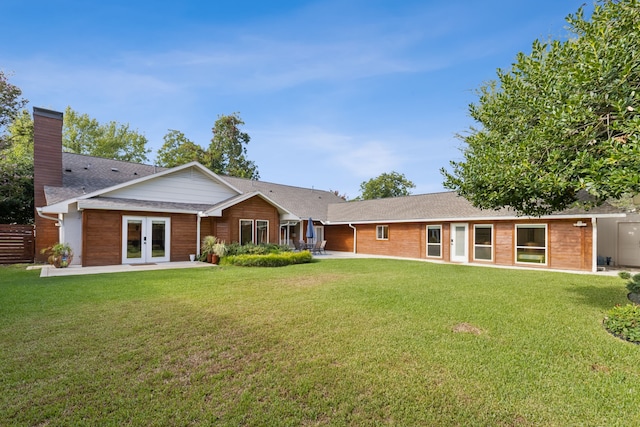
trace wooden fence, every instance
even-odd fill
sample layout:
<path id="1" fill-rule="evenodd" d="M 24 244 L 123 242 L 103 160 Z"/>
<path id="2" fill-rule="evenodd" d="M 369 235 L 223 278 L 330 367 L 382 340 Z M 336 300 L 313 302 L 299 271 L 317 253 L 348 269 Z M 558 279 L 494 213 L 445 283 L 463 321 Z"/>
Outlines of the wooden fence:
<path id="1" fill-rule="evenodd" d="M 35 238 L 33 225 L 10 225 L 0 224 L 0 264 L 29 263 L 34 262 L 35 250 Z"/>

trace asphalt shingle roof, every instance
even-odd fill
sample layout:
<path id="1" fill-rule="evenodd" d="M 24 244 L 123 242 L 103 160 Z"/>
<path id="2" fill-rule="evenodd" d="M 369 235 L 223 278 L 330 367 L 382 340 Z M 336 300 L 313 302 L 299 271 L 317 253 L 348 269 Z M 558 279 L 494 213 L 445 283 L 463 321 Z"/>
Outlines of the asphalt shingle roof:
<path id="1" fill-rule="evenodd" d="M 286 185 L 226 176 L 222 176 L 223 179 L 236 188 L 244 192 L 248 192 L 259 191 L 274 202 L 301 218 L 305 219 L 310 217 L 315 220 L 326 221 L 328 217 L 328 206 L 331 204 L 339 204 L 346 203 L 342 198 L 329 191 L 290 186 Z"/>
<path id="2" fill-rule="evenodd" d="M 312 218 L 323 222 L 334 223 L 400 221 L 475 219 L 509 217 L 517 217 L 516 212 L 510 209 L 484 210 L 473 207 L 470 202 L 453 192 L 446 192 L 371 200 L 347 202 L 332 192 L 227 176 L 220 177 L 243 193 L 260 192 L 283 208 L 300 218 Z M 45 187 L 47 203 L 51 204 L 106 188 L 166 170 L 166 168 L 63 152 L 63 187 Z M 120 199 L 110 199 L 102 197 L 100 203 L 113 203 L 114 208 L 129 203 L 141 207 L 171 209 L 206 210 L 212 206 L 159 202 L 148 202 Z M 572 208 L 556 214 L 570 216 L 611 214 L 620 213 L 621 209 L 605 204 L 586 212 L 579 208 Z"/>
<path id="3" fill-rule="evenodd" d="M 329 206 L 328 215 L 330 223 L 343 223 L 426 220 L 449 220 L 480 219 L 518 217 L 513 209 L 485 210 L 474 207 L 469 201 L 453 192 L 441 192 L 428 194 L 351 202 Z M 607 204 L 586 211 L 577 207 L 554 214 L 562 216 L 575 216 L 596 215 L 620 213 L 619 209 Z"/>

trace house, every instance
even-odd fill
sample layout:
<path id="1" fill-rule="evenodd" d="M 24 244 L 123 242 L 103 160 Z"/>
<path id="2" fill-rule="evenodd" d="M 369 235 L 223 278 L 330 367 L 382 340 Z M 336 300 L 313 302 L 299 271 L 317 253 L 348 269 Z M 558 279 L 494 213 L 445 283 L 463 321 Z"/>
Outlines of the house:
<path id="1" fill-rule="evenodd" d="M 62 113 L 34 107 L 34 177 L 36 216 L 36 251 L 42 261 L 41 250 L 59 241 L 69 243 L 74 251 L 73 264 L 89 266 L 190 260 L 190 254 L 198 254 L 201 240 L 207 234 L 228 242 L 255 243 L 292 243 L 294 239 L 302 239 L 309 217 L 317 224 L 318 240 L 323 237 L 321 223 L 326 220 L 327 204 L 345 202 L 331 192 L 219 176 L 196 162 L 173 168 L 164 168 L 62 152 Z"/>
<path id="2" fill-rule="evenodd" d="M 87 266 L 188 260 L 190 254 L 197 254 L 202 236 L 213 235 L 228 242 L 289 244 L 304 239 L 308 220 L 312 218 L 318 240 L 328 240 L 327 250 L 377 255 L 386 255 L 446 262 L 596 271 L 599 264 L 640 266 L 640 216 L 606 205 L 588 211 L 573 209 L 542 217 L 522 217 L 507 209 L 492 211 L 478 209 L 452 192 L 353 202 L 346 202 L 332 192 L 218 175 L 195 162 L 172 168 L 163 168 L 62 152 L 62 113 L 34 107 L 34 180 L 36 212 L 36 251 L 60 241 L 68 242 L 75 252 L 74 264 Z"/>

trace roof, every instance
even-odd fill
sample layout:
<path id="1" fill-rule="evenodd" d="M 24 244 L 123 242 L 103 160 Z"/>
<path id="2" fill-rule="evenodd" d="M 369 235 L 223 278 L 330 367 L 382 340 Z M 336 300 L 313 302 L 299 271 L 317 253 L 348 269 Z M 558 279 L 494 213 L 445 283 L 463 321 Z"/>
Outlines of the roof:
<path id="1" fill-rule="evenodd" d="M 71 153 L 63 153 L 63 187 L 44 187 L 48 206 L 53 204 L 122 184 L 168 170 L 170 168 L 166 168 Z M 332 192 L 305 188 L 228 176 L 218 176 L 231 186 L 245 194 L 258 192 L 262 196 L 274 202 L 280 210 L 284 210 L 300 218 L 311 218 L 324 222 L 327 218 L 328 205 L 334 203 L 343 203 L 343 199 Z M 121 199 L 112 206 L 121 206 L 128 199 Z M 101 197 L 103 206 L 107 200 L 117 200 L 112 198 Z M 204 211 L 216 206 L 205 206 Z M 134 206 L 137 201 L 131 201 Z M 84 201 L 83 205 L 90 206 Z M 184 209 L 191 210 L 188 206 Z M 170 207 L 165 204 L 165 208 Z"/>
<path id="2" fill-rule="evenodd" d="M 334 193 L 329 191 L 305 188 L 235 177 L 225 176 L 221 177 L 238 189 L 244 192 L 258 191 L 279 205 L 301 218 L 312 218 L 319 221 L 324 222 L 328 219 L 328 207 L 332 204 L 346 204 L 345 200 Z"/>
<path id="3" fill-rule="evenodd" d="M 342 204 L 330 205 L 328 212 L 328 224 L 345 223 L 400 222 L 450 220 L 491 219 L 528 218 L 518 215 L 513 209 L 485 210 L 474 207 L 469 201 L 453 192 L 436 193 L 351 202 Z M 621 211 L 607 204 L 588 211 L 577 208 L 570 209 L 550 215 L 544 217 L 569 217 L 608 216 L 612 215 L 619 216 Z"/>
<path id="4" fill-rule="evenodd" d="M 513 209 L 485 210 L 474 207 L 470 202 L 453 192 L 445 192 L 370 200 L 346 202 L 333 192 L 228 176 L 216 176 L 243 194 L 214 205 L 133 200 L 108 197 L 97 197 L 84 199 L 81 204 L 86 207 L 122 209 L 126 207 L 140 210 L 181 211 L 185 212 L 214 211 L 224 208 L 235 200 L 243 200 L 248 195 L 259 195 L 273 202 L 281 213 L 286 213 L 288 217 L 309 218 L 329 224 L 454 220 L 526 218 L 519 216 Z M 44 187 L 48 205 L 82 196 L 102 190 L 170 170 L 154 166 L 63 152 L 63 187 Z M 560 217 L 621 216 L 622 211 L 606 203 L 588 211 L 578 208 L 573 208 L 551 215 Z"/>
<path id="5" fill-rule="evenodd" d="M 167 169 L 156 166 L 96 157 L 72 153 L 62 152 L 63 172 L 63 187 L 45 186 L 45 194 L 48 205 L 127 182 L 142 177 L 154 174 Z"/>

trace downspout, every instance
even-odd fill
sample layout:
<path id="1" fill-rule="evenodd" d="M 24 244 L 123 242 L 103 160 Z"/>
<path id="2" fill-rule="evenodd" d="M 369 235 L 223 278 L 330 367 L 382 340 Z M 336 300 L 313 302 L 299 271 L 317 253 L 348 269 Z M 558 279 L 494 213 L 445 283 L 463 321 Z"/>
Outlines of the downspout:
<path id="1" fill-rule="evenodd" d="M 597 272 L 597 251 L 598 244 L 597 239 L 597 218 L 593 216 L 592 221 L 592 272 Z"/>
<path id="2" fill-rule="evenodd" d="M 197 213 L 197 226 L 196 247 L 196 257 L 200 255 L 200 244 L 201 224 L 201 218 L 205 214 L 201 211 Z"/>
<path id="3" fill-rule="evenodd" d="M 354 230 L 353 244 L 353 253 L 356 254 L 357 252 L 357 231 L 355 225 L 354 227 L 351 223 L 347 225 Z"/>

